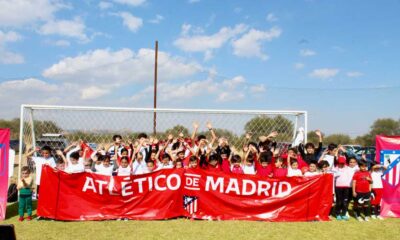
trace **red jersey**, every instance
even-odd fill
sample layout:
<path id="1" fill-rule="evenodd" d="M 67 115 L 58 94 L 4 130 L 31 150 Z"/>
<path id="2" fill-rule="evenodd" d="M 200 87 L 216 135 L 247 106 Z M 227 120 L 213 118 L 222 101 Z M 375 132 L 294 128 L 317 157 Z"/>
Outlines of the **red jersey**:
<path id="1" fill-rule="evenodd" d="M 206 168 L 204 169 L 206 170 L 214 172 L 218 172 L 222 171 L 222 169 L 220 165 L 218 164 L 217 164 L 214 166 L 213 166 L 209 164 L 208 164 Z"/>
<path id="2" fill-rule="evenodd" d="M 263 177 L 267 177 L 272 173 L 273 169 L 271 165 L 272 164 L 269 164 L 265 167 L 263 167 L 257 160 L 255 163 L 256 171 L 256 175 L 259 176 Z"/>
<path id="3" fill-rule="evenodd" d="M 268 176 L 272 173 L 272 169 L 271 165 L 265 166 L 267 167 L 261 167 L 263 166 L 259 165 L 256 170 L 256 174 L 257 176 L 266 177 L 270 177 Z"/>
<path id="4" fill-rule="evenodd" d="M 273 177 L 275 178 L 286 177 L 288 172 L 287 168 L 275 168 L 273 171 Z"/>
<path id="5" fill-rule="evenodd" d="M 233 173 L 240 174 L 244 174 L 243 170 L 241 166 L 237 166 L 236 168 L 236 166 L 232 166 L 232 168 L 231 172 Z"/>
<path id="6" fill-rule="evenodd" d="M 228 159 L 227 158 L 223 158 L 221 168 L 224 173 L 230 173 L 231 171 L 230 167 L 230 163 Z"/>
<path id="7" fill-rule="evenodd" d="M 357 171 L 359 172 L 355 172 L 353 176 L 353 181 L 356 181 L 356 184 L 355 191 L 359 193 L 366 193 L 370 192 L 370 185 L 371 183 L 366 179 L 367 177 L 371 178 L 371 175 L 369 171 Z"/>
<path id="8" fill-rule="evenodd" d="M 301 169 L 305 167 L 308 167 L 308 165 L 303 159 L 299 153 L 296 157 L 296 159 L 298 163 L 298 169 Z M 280 156 L 282 157 L 280 158 L 285 159 L 285 161 L 284 165 L 286 165 L 286 161 L 288 155 L 289 154 L 285 153 Z"/>

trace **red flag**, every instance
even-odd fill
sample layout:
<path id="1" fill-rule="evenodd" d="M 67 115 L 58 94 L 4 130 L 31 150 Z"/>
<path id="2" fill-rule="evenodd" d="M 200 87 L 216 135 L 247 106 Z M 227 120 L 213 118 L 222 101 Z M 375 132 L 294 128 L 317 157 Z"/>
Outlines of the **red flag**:
<path id="1" fill-rule="evenodd" d="M 94 151 L 86 142 L 82 141 L 80 146 L 82 151 L 83 151 L 83 153 L 82 158 L 85 159 L 89 159 L 91 155 L 92 155 Z"/>

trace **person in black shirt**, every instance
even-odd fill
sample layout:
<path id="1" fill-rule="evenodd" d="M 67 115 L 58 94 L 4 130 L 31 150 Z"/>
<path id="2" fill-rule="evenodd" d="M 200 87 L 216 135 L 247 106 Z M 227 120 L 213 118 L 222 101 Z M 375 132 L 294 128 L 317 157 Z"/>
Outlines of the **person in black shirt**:
<path id="1" fill-rule="evenodd" d="M 319 138 L 319 141 L 317 149 L 313 143 L 309 142 L 304 145 L 302 144 L 303 143 L 299 144 L 298 149 L 301 155 L 303 160 L 308 164 L 310 164 L 310 162 L 313 162 L 318 161 L 318 158 L 317 158 L 321 151 L 322 147 L 322 133 L 319 131 L 321 130 L 316 130 L 315 133 Z"/>

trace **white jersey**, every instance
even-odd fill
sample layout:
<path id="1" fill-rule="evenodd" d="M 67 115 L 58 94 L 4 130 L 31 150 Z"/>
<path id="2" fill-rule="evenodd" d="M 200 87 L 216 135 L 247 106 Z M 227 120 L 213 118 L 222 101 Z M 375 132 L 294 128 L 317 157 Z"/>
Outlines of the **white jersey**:
<path id="1" fill-rule="evenodd" d="M 160 163 L 157 165 L 157 169 L 155 170 L 170 169 L 174 168 L 174 165 L 172 161 L 168 161 L 170 162 L 166 165 L 162 165 L 164 164 Z"/>
<path id="2" fill-rule="evenodd" d="M 359 171 L 359 167 L 357 164 L 356 166 L 352 168 L 353 167 L 348 166 L 349 168 L 352 172 L 351 179 L 353 177 L 355 172 Z M 351 185 L 352 188 L 352 180 L 350 185 Z"/>
<path id="3" fill-rule="evenodd" d="M 142 159 L 140 162 L 137 160 L 135 160 L 132 164 L 132 174 L 136 175 L 141 174 L 147 173 L 147 171 L 148 171 L 146 162 Z"/>
<path id="4" fill-rule="evenodd" d="M 54 158 L 52 157 L 46 159 L 42 157 L 32 157 L 32 161 L 35 163 L 36 169 L 36 184 L 39 185 L 40 185 L 41 173 L 43 165 L 47 164 L 53 168 L 57 167 L 56 166 L 56 164 Z"/>
<path id="5" fill-rule="evenodd" d="M 129 166 L 125 167 L 125 168 L 121 166 L 119 166 L 119 168 L 117 170 L 117 176 L 130 176 L 132 171 L 131 167 Z"/>
<path id="6" fill-rule="evenodd" d="M 106 167 L 102 164 L 95 166 L 96 170 L 96 173 L 99 174 L 108 176 L 112 176 L 113 171 L 113 167 L 114 166 L 110 165 L 107 167 Z"/>
<path id="7" fill-rule="evenodd" d="M 331 169 L 332 169 L 334 165 L 334 159 L 335 157 L 331 155 L 325 155 L 323 159 L 324 160 L 328 162 L 330 170 Z"/>
<path id="8" fill-rule="evenodd" d="M 292 169 L 290 166 L 288 169 L 288 173 L 287 175 L 288 177 L 297 176 L 302 176 L 302 173 L 300 169 Z"/>
<path id="9" fill-rule="evenodd" d="M 308 171 L 304 173 L 305 178 L 306 177 L 320 175 L 321 173 L 317 171 L 313 172 Z"/>
<path id="10" fill-rule="evenodd" d="M 244 174 L 255 175 L 256 173 L 254 164 L 250 166 L 249 166 L 245 164 L 242 165 L 243 172 Z"/>
<path id="11" fill-rule="evenodd" d="M 349 168 L 348 166 L 344 166 L 343 168 L 335 167 L 334 169 L 336 173 L 335 178 L 335 185 L 336 187 L 347 188 L 351 187 L 352 183 L 352 179 L 354 174 L 354 169 Z"/>
<path id="12" fill-rule="evenodd" d="M 381 170 L 377 170 L 379 171 L 372 171 L 371 175 L 373 183 L 372 184 L 372 188 L 375 189 L 381 189 L 383 188 L 382 177 L 383 171 Z"/>
<path id="13" fill-rule="evenodd" d="M 73 149 L 67 152 L 66 157 L 66 158 L 68 162 L 68 164 L 71 164 L 70 155 L 74 152 L 80 151 L 80 146 L 78 146 Z M 78 162 L 83 164 L 84 160 L 82 157 L 79 157 Z"/>
<path id="14" fill-rule="evenodd" d="M 76 164 L 68 164 L 68 165 L 64 170 L 65 172 L 70 173 L 76 173 L 83 172 L 85 171 L 83 163 L 79 163 L 79 162 Z"/>

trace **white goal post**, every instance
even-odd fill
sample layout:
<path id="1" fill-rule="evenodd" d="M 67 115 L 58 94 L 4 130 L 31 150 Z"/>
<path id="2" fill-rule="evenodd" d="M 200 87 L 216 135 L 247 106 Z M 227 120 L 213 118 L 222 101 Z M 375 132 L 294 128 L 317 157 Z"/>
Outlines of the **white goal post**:
<path id="1" fill-rule="evenodd" d="M 245 134 L 251 131 L 252 135 L 251 141 L 258 142 L 258 136 L 266 135 L 273 131 L 278 131 L 278 141 L 291 143 L 294 139 L 300 126 L 307 134 L 307 111 L 295 111 L 279 110 L 275 111 L 253 110 L 228 110 L 206 109 L 180 109 L 101 107 L 75 106 L 27 105 L 21 105 L 20 120 L 19 168 L 18 179 L 20 178 L 20 167 L 25 162 L 24 155 L 31 149 L 46 144 L 55 144 L 54 148 L 62 148 L 69 143 L 83 139 L 94 145 L 110 143 L 112 135 L 117 134 L 121 135 L 124 140 L 136 138 L 137 134 L 142 133 L 162 139 L 170 133 L 176 135 L 181 132 L 187 137 L 191 135 L 193 130 L 192 123 L 197 121 L 200 126 L 196 135 L 203 134 L 209 137 L 209 132 L 206 126 L 207 122 L 211 123 L 218 137 L 226 137 L 233 148 L 240 149 L 245 141 Z"/>

